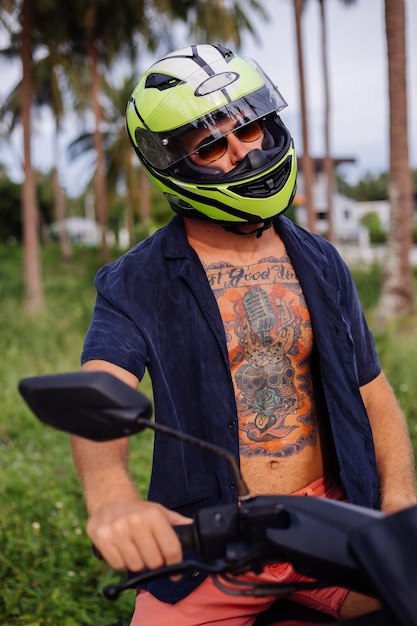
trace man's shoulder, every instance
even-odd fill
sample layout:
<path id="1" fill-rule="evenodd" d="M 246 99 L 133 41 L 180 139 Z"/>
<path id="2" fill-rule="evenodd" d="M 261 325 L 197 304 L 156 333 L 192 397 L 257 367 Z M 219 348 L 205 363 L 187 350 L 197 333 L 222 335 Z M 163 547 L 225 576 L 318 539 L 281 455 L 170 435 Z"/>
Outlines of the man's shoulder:
<path id="1" fill-rule="evenodd" d="M 136 244 L 117 259 L 103 268 L 107 271 L 115 271 L 119 272 L 128 271 L 148 265 L 157 263 L 159 258 L 162 259 L 172 243 L 178 236 L 178 230 L 182 227 L 173 221 L 161 227 L 141 241 Z"/>

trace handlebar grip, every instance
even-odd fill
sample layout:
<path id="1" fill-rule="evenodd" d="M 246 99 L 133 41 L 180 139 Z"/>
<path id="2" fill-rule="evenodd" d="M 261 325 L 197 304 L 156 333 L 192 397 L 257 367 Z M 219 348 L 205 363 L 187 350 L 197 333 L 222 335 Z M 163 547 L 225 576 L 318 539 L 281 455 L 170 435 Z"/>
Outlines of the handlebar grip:
<path id="1" fill-rule="evenodd" d="M 195 526 L 195 523 L 173 526 L 173 528 L 179 539 L 183 550 L 199 550 L 199 544 Z M 100 560 L 104 560 L 103 556 L 96 546 L 92 543 L 92 550 L 95 557 Z"/>
<path id="2" fill-rule="evenodd" d="M 172 526 L 179 539 L 182 546 L 183 550 L 195 550 L 199 551 L 199 543 L 195 523 L 188 524 Z"/>

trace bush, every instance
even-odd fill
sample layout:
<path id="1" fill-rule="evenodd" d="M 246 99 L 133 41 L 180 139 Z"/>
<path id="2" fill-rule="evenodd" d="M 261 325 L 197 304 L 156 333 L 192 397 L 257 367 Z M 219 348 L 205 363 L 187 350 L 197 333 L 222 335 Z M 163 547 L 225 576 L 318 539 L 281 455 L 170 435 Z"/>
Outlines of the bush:
<path id="1" fill-rule="evenodd" d="M 0 216 L 0 243 L 7 243 L 20 242 L 22 238 L 21 198 L 21 186 L 6 179 L 0 177 L 0 195 L 1 199 Z"/>
<path id="2" fill-rule="evenodd" d="M 368 229 L 370 237 L 370 242 L 373 244 L 378 244 L 385 243 L 387 234 L 383 228 L 378 214 L 374 212 L 371 212 L 362 217 L 361 223 Z"/>

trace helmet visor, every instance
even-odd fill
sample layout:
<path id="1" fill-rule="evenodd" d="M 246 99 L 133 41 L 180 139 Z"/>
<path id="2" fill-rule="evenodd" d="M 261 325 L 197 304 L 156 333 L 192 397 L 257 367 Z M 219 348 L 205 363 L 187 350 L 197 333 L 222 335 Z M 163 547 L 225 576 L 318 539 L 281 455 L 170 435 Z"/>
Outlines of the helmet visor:
<path id="1" fill-rule="evenodd" d="M 262 133 L 262 119 L 273 112 L 279 112 L 288 105 L 277 88 L 256 63 L 256 71 L 262 74 L 264 82 L 263 86 L 250 93 L 212 111 L 178 128 L 169 130 L 165 132 L 155 132 L 147 128 L 135 128 L 135 140 L 140 153 L 154 167 L 161 170 L 165 170 L 191 154 L 196 153 L 208 163 L 220 158 L 225 142 L 219 141 L 230 132 L 235 132 L 241 141 L 255 141 Z M 249 60 L 253 66 L 255 61 Z M 204 93 L 199 95 L 204 98 Z M 135 106 L 134 100 L 131 104 Z"/>

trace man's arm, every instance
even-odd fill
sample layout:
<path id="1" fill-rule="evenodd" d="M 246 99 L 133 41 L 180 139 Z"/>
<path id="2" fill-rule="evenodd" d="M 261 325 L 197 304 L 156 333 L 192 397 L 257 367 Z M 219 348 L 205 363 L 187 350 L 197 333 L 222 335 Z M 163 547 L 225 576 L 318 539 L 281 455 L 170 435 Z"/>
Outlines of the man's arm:
<path id="1" fill-rule="evenodd" d="M 78 437 L 72 437 L 72 447 L 74 462 L 83 487 L 89 516 L 87 531 L 89 537 L 108 563 L 115 569 L 129 569 L 137 572 L 145 567 L 154 568 L 179 562 L 182 557 L 180 542 L 171 527 L 175 524 L 184 524 L 190 520 L 158 504 L 142 500 L 133 485 L 128 469 L 128 439 L 97 443 Z M 82 366 L 85 371 L 106 371 L 116 376 L 136 389 L 139 380 L 127 371 L 105 361 L 91 361 Z"/>
<path id="2" fill-rule="evenodd" d="M 375 379 L 361 388 L 361 393 L 368 415 L 373 435 L 381 493 L 381 509 L 385 512 L 390 513 L 417 504 L 415 485 L 414 458 L 406 421 L 385 375 L 381 372 Z"/>

